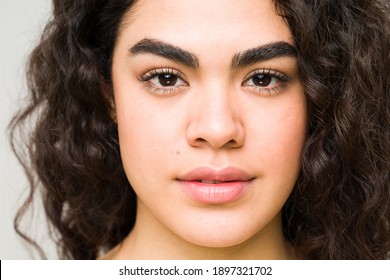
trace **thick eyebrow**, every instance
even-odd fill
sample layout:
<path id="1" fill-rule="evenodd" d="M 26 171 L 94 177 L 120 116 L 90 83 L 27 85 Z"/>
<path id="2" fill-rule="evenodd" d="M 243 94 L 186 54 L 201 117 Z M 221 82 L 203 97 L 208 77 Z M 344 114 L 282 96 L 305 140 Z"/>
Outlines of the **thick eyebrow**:
<path id="1" fill-rule="evenodd" d="M 183 65 L 188 66 L 194 69 L 198 69 L 200 66 L 198 56 L 171 44 L 154 39 L 145 38 L 138 42 L 129 49 L 129 53 L 133 55 L 149 53 L 169 59 Z M 240 68 L 260 62 L 286 56 L 295 57 L 297 53 L 296 49 L 290 44 L 284 41 L 271 43 L 247 50 L 241 53 L 235 54 L 232 59 L 231 66 L 232 69 Z"/>
<path id="2" fill-rule="evenodd" d="M 138 42 L 128 50 L 133 55 L 139 54 L 148 53 L 163 57 L 174 61 L 178 63 L 195 69 L 199 68 L 199 59 L 193 54 L 180 48 L 164 42 L 158 40 L 145 38 Z"/>
<path id="3" fill-rule="evenodd" d="M 231 65 L 232 69 L 240 68 L 260 62 L 280 57 L 288 56 L 293 57 L 297 56 L 297 52 L 295 48 L 290 44 L 281 40 L 280 42 L 271 43 L 247 50 L 242 53 L 238 53 L 233 57 Z"/>

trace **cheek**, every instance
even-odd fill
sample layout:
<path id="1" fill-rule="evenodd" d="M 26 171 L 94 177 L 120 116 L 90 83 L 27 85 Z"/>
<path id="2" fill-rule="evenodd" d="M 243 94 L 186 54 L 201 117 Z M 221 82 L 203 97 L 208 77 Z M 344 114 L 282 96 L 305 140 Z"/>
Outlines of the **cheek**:
<path id="1" fill-rule="evenodd" d="M 258 173 L 258 179 L 257 184 L 253 189 L 253 211 L 252 215 L 258 217 L 259 226 L 263 226 L 263 221 L 269 221 L 283 206 L 289 196 L 295 185 L 301 168 L 301 153 L 306 139 L 307 119 L 306 103 L 304 98 L 300 97 L 296 99 L 292 98 L 274 107 L 270 106 L 265 106 L 262 112 L 253 124 L 253 130 L 256 134 L 251 134 L 251 160 Z"/>
<path id="2" fill-rule="evenodd" d="M 277 180 L 280 180 L 285 183 L 282 185 L 288 185 L 292 188 L 297 178 L 301 168 L 301 154 L 306 139 L 307 123 L 306 102 L 296 102 L 293 106 L 281 107 L 280 110 L 275 111 L 274 118 L 268 123 L 266 140 L 262 143 L 265 145 L 261 148 L 265 153 L 265 157 L 264 161 L 269 165 L 266 168 L 268 174 Z"/>
<path id="3" fill-rule="evenodd" d="M 128 100 L 128 98 L 123 98 L 119 97 L 118 100 L 117 112 L 119 141 L 122 159 L 125 170 L 130 181 L 140 178 L 147 178 L 152 179 L 150 174 L 154 174 L 156 179 L 163 169 L 160 167 L 168 165 L 174 161 L 176 153 L 175 144 L 179 134 L 176 123 L 172 119 L 169 114 L 165 114 L 146 100 Z"/>
<path id="4" fill-rule="evenodd" d="M 305 106 L 298 106 L 294 108 L 290 108 L 277 112 L 274 119 L 269 124 L 268 130 L 269 134 L 268 143 L 273 152 L 273 156 L 283 158 L 293 158 L 300 157 L 302 147 L 304 143 L 306 136 L 307 120 Z"/>

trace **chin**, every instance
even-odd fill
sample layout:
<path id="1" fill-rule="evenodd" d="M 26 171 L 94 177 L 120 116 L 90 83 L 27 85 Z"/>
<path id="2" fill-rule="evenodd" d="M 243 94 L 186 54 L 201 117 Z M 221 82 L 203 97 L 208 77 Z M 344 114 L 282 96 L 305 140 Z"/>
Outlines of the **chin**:
<path id="1" fill-rule="evenodd" d="M 282 228 L 281 215 L 276 214 L 276 216 L 271 215 L 251 215 L 247 211 L 226 215 L 215 215 L 217 212 L 211 213 L 209 212 L 207 216 L 199 217 L 193 220 L 198 222 L 189 222 L 189 220 L 181 220 L 180 227 L 174 226 L 171 230 L 175 231 L 180 238 L 194 245 L 211 248 L 224 248 L 233 247 L 238 245 L 259 243 L 269 243 L 270 241 L 283 235 Z M 243 219 L 244 215 L 248 218 Z"/>
<path id="2" fill-rule="evenodd" d="M 203 247 L 216 248 L 223 248 L 232 247 L 243 243 L 250 239 L 258 233 L 259 229 L 252 228 L 251 229 L 244 225 L 238 225 L 232 222 L 230 222 L 229 226 L 204 226 L 196 229 L 192 228 L 192 230 L 188 231 L 181 235 L 181 238 L 194 245 Z"/>

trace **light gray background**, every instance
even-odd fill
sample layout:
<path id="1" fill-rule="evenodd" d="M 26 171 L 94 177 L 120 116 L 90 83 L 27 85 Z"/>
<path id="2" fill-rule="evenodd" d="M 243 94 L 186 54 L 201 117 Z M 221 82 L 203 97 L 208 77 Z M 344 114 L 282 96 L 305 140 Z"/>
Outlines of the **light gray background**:
<path id="1" fill-rule="evenodd" d="M 0 0 L 0 111 L 0 214 L 0 259 L 30 259 L 33 257 L 24 244 L 14 231 L 13 226 L 13 217 L 18 207 L 21 203 L 23 197 L 22 193 L 26 191 L 27 187 L 27 182 L 23 172 L 10 149 L 8 139 L 7 126 L 12 115 L 20 103 L 21 98 L 27 94 L 26 90 L 24 74 L 24 66 L 29 52 L 36 42 L 45 23 L 50 16 L 51 8 L 51 0 Z M 44 223 L 36 219 L 27 219 L 32 223 L 25 226 L 29 227 L 32 225 L 40 231 L 44 232 Z M 53 247 L 45 245 L 45 249 L 54 252 Z M 56 258 L 54 253 L 48 255 L 49 258 Z M 38 211 L 35 215 L 42 216 Z"/>

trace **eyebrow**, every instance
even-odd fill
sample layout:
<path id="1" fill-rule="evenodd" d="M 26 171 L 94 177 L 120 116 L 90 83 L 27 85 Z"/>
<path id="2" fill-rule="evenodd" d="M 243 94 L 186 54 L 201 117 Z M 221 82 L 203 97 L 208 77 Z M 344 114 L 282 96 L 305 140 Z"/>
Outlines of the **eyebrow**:
<path id="1" fill-rule="evenodd" d="M 158 40 L 150 39 L 143 39 L 137 43 L 128 50 L 133 55 L 139 54 L 148 53 L 163 57 L 174 61 L 180 64 L 194 68 L 199 68 L 199 60 L 196 55 L 193 54 L 180 48 L 164 42 Z"/>
<path id="2" fill-rule="evenodd" d="M 232 69 L 240 68 L 254 64 L 260 62 L 269 60 L 280 57 L 297 57 L 297 52 L 294 46 L 284 41 L 277 42 L 271 43 L 247 50 L 242 53 L 235 54 L 232 60 Z"/>
<path id="3" fill-rule="evenodd" d="M 145 38 L 138 42 L 129 49 L 130 55 L 144 54 L 148 53 L 166 58 L 174 61 L 180 64 L 196 69 L 200 67 L 199 59 L 196 55 L 171 44 L 157 40 Z M 295 47 L 284 41 L 271 43 L 247 50 L 241 53 L 237 53 L 233 57 L 231 64 L 231 69 L 241 68 L 260 62 L 280 57 L 290 56 L 294 58 L 297 54 Z"/>

